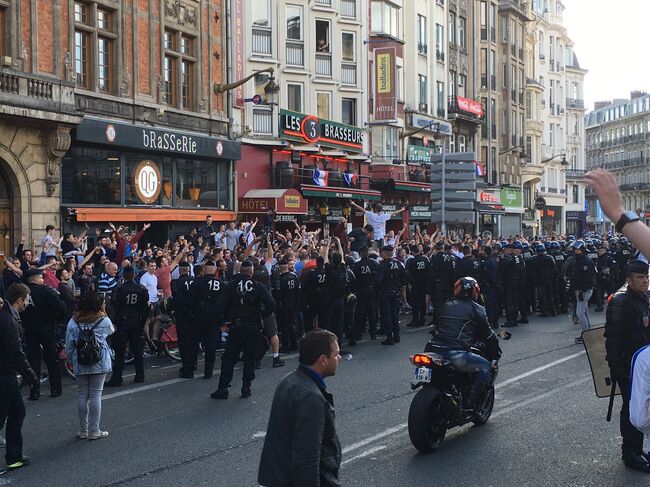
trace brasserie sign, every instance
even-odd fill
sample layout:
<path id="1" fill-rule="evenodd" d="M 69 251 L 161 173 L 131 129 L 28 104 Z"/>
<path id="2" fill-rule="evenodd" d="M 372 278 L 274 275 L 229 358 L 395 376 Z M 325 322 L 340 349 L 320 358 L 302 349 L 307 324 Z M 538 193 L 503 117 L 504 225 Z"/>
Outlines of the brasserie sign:
<path id="1" fill-rule="evenodd" d="M 303 114 L 286 110 L 280 110 L 280 137 L 284 139 L 309 144 L 318 144 L 325 147 L 340 149 L 349 152 L 363 152 L 363 131 L 359 128 L 324 119 L 320 119 L 316 116 Z"/>

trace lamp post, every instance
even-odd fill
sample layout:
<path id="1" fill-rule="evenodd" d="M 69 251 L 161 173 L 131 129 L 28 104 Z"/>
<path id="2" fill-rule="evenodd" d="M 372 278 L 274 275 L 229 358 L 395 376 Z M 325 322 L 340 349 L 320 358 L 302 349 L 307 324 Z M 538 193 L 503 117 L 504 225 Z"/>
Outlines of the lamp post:
<path id="1" fill-rule="evenodd" d="M 541 163 L 544 163 L 549 162 L 559 157 L 562 157 L 562 160 L 560 161 L 561 165 L 566 166 L 570 163 L 566 160 L 566 155 L 567 154 L 563 153 L 562 154 L 558 154 L 546 159 L 542 160 Z"/>
<path id="2" fill-rule="evenodd" d="M 274 67 L 269 67 L 269 68 L 258 70 L 236 82 L 228 83 L 219 83 L 215 82 L 213 86 L 213 90 L 215 94 L 222 94 L 232 90 L 242 85 L 257 75 L 263 73 L 269 73 L 269 80 L 264 89 L 266 95 L 278 93 L 280 88 L 275 81 L 274 72 Z"/>

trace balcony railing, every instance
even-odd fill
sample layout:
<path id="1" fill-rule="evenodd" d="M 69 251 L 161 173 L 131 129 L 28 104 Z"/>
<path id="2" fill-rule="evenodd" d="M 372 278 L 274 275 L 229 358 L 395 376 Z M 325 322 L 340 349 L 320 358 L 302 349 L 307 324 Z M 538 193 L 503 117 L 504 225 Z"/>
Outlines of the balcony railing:
<path id="1" fill-rule="evenodd" d="M 273 114 L 272 110 L 264 108 L 253 108 L 253 127 L 252 129 L 254 134 L 269 135 L 273 133 Z"/>
<path id="2" fill-rule="evenodd" d="M 342 17 L 352 18 L 356 18 L 356 0 L 340 0 L 340 9 Z"/>
<path id="3" fill-rule="evenodd" d="M 332 5 L 332 0 L 315 0 L 315 4 L 318 5 L 327 7 L 331 7 Z"/>
<path id="4" fill-rule="evenodd" d="M 342 62 L 341 69 L 341 84 L 346 85 L 353 86 L 357 86 L 357 64 L 353 62 Z"/>
<path id="5" fill-rule="evenodd" d="M 440 62 L 444 62 L 445 58 L 445 56 L 444 51 L 438 48 L 436 50 L 436 60 Z"/>
<path id="6" fill-rule="evenodd" d="M 254 26 L 252 29 L 252 52 L 256 54 L 271 55 L 272 51 L 271 43 L 272 35 L 271 29 L 266 28 L 262 28 Z"/>
<path id="7" fill-rule="evenodd" d="M 458 114 L 463 115 L 467 117 L 475 118 L 477 120 L 485 120 L 485 107 L 482 107 L 483 111 L 483 116 L 480 116 L 474 113 L 468 112 L 461 110 L 458 105 L 458 101 L 456 96 L 448 96 L 448 114 Z"/>
<path id="8" fill-rule="evenodd" d="M 303 41 L 286 40 L 286 55 L 287 59 L 286 61 L 287 65 L 294 66 L 304 66 L 304 46 Z"/>
<path id="9" fill-rule="evenodd" d="M 506 10 L 511 9 L 516 10 L 519 15 L 527 16 L 526 9 L 527 11 L 527 2 L 520 0 L 500 0 L 499 5 L 499 10 Z"/>
<path id="10" fill-rule="evenodd" d="M 286 162 L 281 167 L 276 164 L 275 169 L 275 188 L 290 188 L 294 187 L 298 188 L 302 185 L 315 185 L 314 176 L 314 170 L 311 168 L 300 168 Z M 339 188 L 370 189 L 370 176 L 357 175 L 350 184 L 347 184 L 344 174 L 337 168 L 330 166 L 324 170 L 328 171 L 327 187 Z"/>
<path id="11" fill-rule="evenodd" d="M 568 108 L 584 108 L 584 101 L 583 99 L 579 99 L 567 98 L 566 100 L 566 104 Z"/>
<path id="12" fill-rule="evenodd" d="M 571 180 L 579 179 L 583 179 L 587 171 L 583 169 L 579 169 L 567 168 L 565 172 L 566 179 L 573 179 Z"/>
<path id="13" fill-rule="evenodd" d="M 332 57 L 331 53 L 316 52 L 315 55 L 315 72 L 317 76 L 332 77 Z"/>
<path id="14" fill-rule="evenodd" d="M 429 172 L 424 167 L 404 164 L 373 163 L 369 166 L 370 172 L 370 177 L 371 181 L 387 181 L 387 180 L 416 182 L 427 183 L 430 179 Z"/>
<path id="15" fill-rule="evenodd" d="M 419 42 L 417 46 L 418 50 L 418 53 L 421 54 L 426 55 L 428 51 L 428 47 L 426 43 L 421 43 Z"/>

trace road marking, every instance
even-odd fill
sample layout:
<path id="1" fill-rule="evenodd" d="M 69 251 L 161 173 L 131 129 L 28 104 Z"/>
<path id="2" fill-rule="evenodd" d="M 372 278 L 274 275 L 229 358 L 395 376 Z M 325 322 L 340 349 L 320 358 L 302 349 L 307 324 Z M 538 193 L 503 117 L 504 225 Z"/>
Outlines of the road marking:
<path id="1" fill-rule="evenodd" d="M 358 449 L 387 436 L 397 433 L 407 428 L 408 423 L 403 423 L 383 431 L 346 447 L 341 451 L 345 454 Z M 532 370 L 514 377 L 496 385 L 495 390 L 519 381 L 525 378 L 550 368 L 582 355 L 586 353 L 583 351 L 568 356 Z M 544 395 L 534 397 L 533 399 L 547 397 Z M 507 407 L 504 411 L 511 411 Z M 510 407 L 512 408 L 519 405 L 517 404 Z M 582 382 L 587 379 L 581 379 Z M 524 403 L 528 404 L 525 400 Z"/>
<path id="2" fill-rule="evenodd" d="M 113 393 L 101 396 L 103 401 L 135 393 L 158 388 L 177 383 L 185 381 L 188 381 L 188 379 L 179 378 L 175 378 L 163 382 L 151 384 Z"/>
<path id="3" fill-rule="evenodd" d="M 380 446 L 368 449 L 357 455 L 351 458 L 346 460 L 341 463 L 341 466 L 371 455 L 379 451 L 386 449 L 387 447 L 386 445 L 382 445 Z"/>

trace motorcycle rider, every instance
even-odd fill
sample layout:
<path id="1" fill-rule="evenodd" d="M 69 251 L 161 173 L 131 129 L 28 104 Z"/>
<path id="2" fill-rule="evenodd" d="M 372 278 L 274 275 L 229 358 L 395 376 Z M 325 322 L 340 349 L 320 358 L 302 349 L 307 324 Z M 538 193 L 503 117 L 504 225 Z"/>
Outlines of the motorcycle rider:
<path id="1" fill-rule="evenodd" d="M 442 353 L 445 358 L 451 361 L 454 368 L 458 371 L 472 373 L 472 383 L 468 394 L 464 401 L 464 406 L 469 409 L 483 391 L 483 389 L 489 378 L 492 360 L 497 360 L 501 354 L 497 338 L 487 319 L 485 308 L 476 302 L 480 295 L 480 288 L 477 281 L 470 277 L 462 277 L 456 281 L 454 288 L 454 297 L 445 303 L 440 312 L 438 325 L 431 343 L 438 344 L 448 348 Z M 472 352 L 471 348 L 479 342 L 485 344 L 485 357 Z"/>

